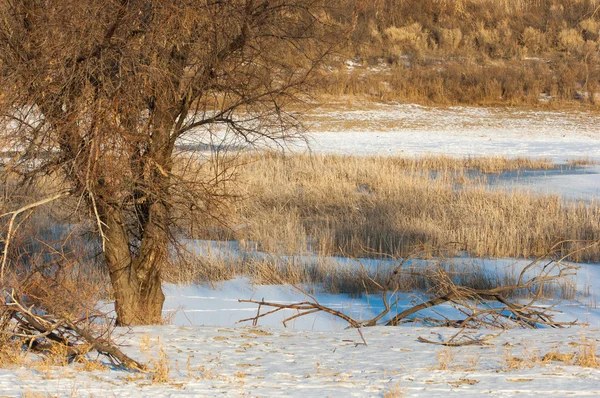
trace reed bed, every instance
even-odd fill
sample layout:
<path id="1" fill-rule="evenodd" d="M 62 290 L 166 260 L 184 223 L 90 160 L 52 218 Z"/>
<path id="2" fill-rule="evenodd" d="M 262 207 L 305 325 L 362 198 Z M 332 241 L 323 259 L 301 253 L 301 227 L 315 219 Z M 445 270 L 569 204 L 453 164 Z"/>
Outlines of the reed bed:
<path id="1" fill-rule="evenodd" d="M 493 158 L 472 158 L 428 157 L 415 159 L 388 157 L 360 157 L 329 155 L 265 155 L 248 155 L 239 171 L 238 184 L 233 193 L 240 198 L 229 210 L 228 226 L 207 222 L 202 226 L 195 225 L 191 238 L 236 240 L 243 244 L 256 244 L 259 250 L 277 254 L 317 253 L 322 256 L 335 255 L 368 256 L 373 254 L 404 257 L 418 247 L 424 247 L 423 256 L 466 254 L 473 257 L 529 258 L 545 255 L 549 248 L 560 242 L 558 254 L 565 255 L 580 248 L 586 242 L 600 239 L 600 207 L 597 202 L 568 201 L 557 195 L 541 195 L 519 190 L 491 188 L 487 183 L 485 173 L 497 173 L 502 171 L 554 167 L 548 160 Z M 600 261 L 600 250 L 596 247 L 571 255 L 573 261 Z"/>
<path id="2" fill-rule="evenodd" d="M 517 286 L 519 273 L 525 263 L 507 261 L 504 267 L 486 266 L 485 261 L 455 258 L 439 258 L 424 260 L 415 258 L 387 258 L 374 261 L 356 258 L 340 257 L 327 257 L 310 255 L 280 256 L 251 250 L 241 251 L 233 250 L 226 244 L 220 244 L 217 250 L 205 250 L 201 256 L 190 254 L 179 257 L 165 268 L 165 276 L 169 282 L 178 284 L 222 282 L 243 276 L 251 279 L 252 283 L 262 285 L 278 285 L 289 284 L 300 286 L 311 292 L 322 292 L 334 294 L 347 294 L 353 297 L 360 297 L 365 294 L 378 294 L 385 290 L 392 292 L 408 293 L 419 291 L 434 295 L 439 294 L 443 285 L 449 281 L 455 285 L 474 289 L 487 290 L 502 286 Z M 549 300 L 556 299 L 565 299 L 570 300 L 576 297 L 589 296 L 589 292 L 578 292 L 576 285 L 570 278 L 566 277 L 545 284 L 541 297 Z M 506 297 L 530 298 L 532 291 L 527 289 L 517 289 L 512 291 Z M 538 272 L 545 263 L 532 267 L 532 274 Z"/>

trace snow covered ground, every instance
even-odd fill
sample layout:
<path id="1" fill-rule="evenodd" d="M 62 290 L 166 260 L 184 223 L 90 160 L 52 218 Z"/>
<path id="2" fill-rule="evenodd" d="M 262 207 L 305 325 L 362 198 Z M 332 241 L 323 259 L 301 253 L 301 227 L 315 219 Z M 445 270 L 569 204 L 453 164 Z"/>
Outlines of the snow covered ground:
<path id="1" fill-rule="evenodd" d="M 0 369 L 0 396 L 93 396 L 97 397 L 246 396 L 359 397 L 600 396 L 600 369 L 578 366 L 586 351 L 596 351 L 600 341 L 600 313 L 596 300 L 600 291 L 600 264 L 586 264 L 578 271 L 577 280 L 580 290 L 590 293 L 559 306 L 561 320 L 578 320 L 589 325 L 565 329 L 509 330 L 481 345 L 448 348 L 418 341 L 419 336 L 434 341 L 446 340 L 456 333 L 455 329 L 414 326 L 362 328 L 366 346 L 356 329 L 347 330 L 340 321 L 324 315 L 301 318 L 282 328 L 282 313 L 266 318 L 255 328 L 237 324 L 238 320 L 256 315 L 256 306 L 237 301 L 250 298 L 285 302 L 306 301 L 305 295 L 289 286 L 255 286 L 242 278 L 210 286 L 166 286 L 165 314 L 172 319 L 173 325 L 119 329 L 125 351 L 134 358 L 168 369 L 163 383 L 152 383 L 150 375 L 119 370 L 85 372 L 78 365 L 41 369 L 34 366 Z M 430 108 L 412 105 L 369 105 L 347 109 L 334 106 L 313 111 L 308 117 L 311 127 L 310 147 L 313 151 L 365 155 L 404 155 L 441 154 L 457 156 L 494 155 L 548 157 L 558 162 L 584 157 L 600 160 L 600 115 L 576 111 L 554 112 L 452 107 L 448 108 Z M 527 186 L 536 191 L 559 192 L 571 197 L 598 199 L 600 168 L 595 166 L 574 172 L 548 172 L 542 175 L 522 175 L 497 182 L 506 185 Z M 384 306 L 379 296 L 350 297 L 342 295 L 317 294 L 318 302 L 362 319 L 370 318 Z M 486 268 L 522 267 L 523 262 L 508 260 L 485 260 Z M 423 299 L 420 295 L 401 295 L 400 305 L 409 305 Z M 473 338 L 499 333 L 495 330 L 466 331 Z M 447 304 L 435 310 L 451 316 L 455 309 Z M 562 361 L 552 360 L 552 353 L 567 354 Z M 307 148 L 297 142 L 292 147 L 300 152 Z"/>
<path id="2" fill-rule="evenodd" d="M 488 108 L 458 107 L 436 108 L 405 104 L 370 104 L 346 109 L 333 106 L 319 108 L 306 117 L 311 135 L 309 143 L 312 150 L 318 152 L 364 155 L 400 155 L 411 156 L 429 154 L 441 154 L 453 156 L 510 156 L 545 157 L 561 163 L 569 159 L 585 157 L 600 160 L 600 114 L 580 111 L 531 111 L 507 108 Z M 297 145 L 297 149 L 302 149 L 303 145 Z"/>
<path id="3" fill-rule="evenodd" d="M 286 329 L 281 324 L 285 314 L 278 314 L 264 318 L 255 328 L 237 321 L 256 315 L 256 305 L 237 302 L 249 298 L 288 303 L 311 299 L 291 286 L 254 286 L 245 278 L 210 285 L 166 286 L 165 314 L 173 325 L 116 330 L 126 353 L 166 372 L 165 381 L 152 383 L 151 375 L 114 369 L 82 371 L 80 365 L 51 368 L 24 367 L 0 369 L 0 396 L 13 397 L 43 393 L 53 396 L 136 397 L 288 396 L 297 397 L 426 397 L 492 396 L 497 397 L 544 396 L 600 396 L 600 368 L 579 366 L 578 362 L 600 345 L 600 310 L 596 305 L 595 296 L 600 290 L 600 266 L 583 264 L 576 280 L 580 289 L 592 293 L 561 304 L 556 308 L 564 313 L 557 319 L 570 320 L 578 319 L 585 325 L 565 329 L 509 330 L 467 330 L 464 335 L 479 339 L 498 334 L 484 344 L 450 348 L 418 341 L 422 338 L 435 342 L 448 341 L 458 329 L 417 326 L 362 328 L 360 333 L 328 315 L 311 315 L 291 322 Z M 351 298 L 346 295 L 317 294 L 313 296 L 322 304 L 349 314 L 358 319 L 369 319 L 384 308 L 378 295 Z M 490 269 L 521 268 L 526 262 L 506 260 L 477 260 Z M 421 316 L 457 316 L 457 310 L 448 304 L 424 311 Z M 398 295 L 400 308 L 418 303 L 424 298 L 417 294 Z M 365 265 L 376 266 L 376 259 Z"/>
<path id="4" fill-rule="evenodd" d="M 266 285 L 256 285 L 246 278 L 239 278 L 231 281 L 200 285 L 165 285 L 166 300 L 164 308 L 165 316 L 178 325 L 189 326 L 221 326 L 234 327 L 238 321 L 256 315 L 256 304 L 240 303 L 237 299 L 250 299 L 284 303 L 307 301 L 313 299 L 304 293 L 306 291 L 321 304 L 345 313 L 358 320 L 368 320 L 382 312 L 385 306 L 380 295 L 363 295 L 357 298 L 344 295 L 323 294 L 317 287 L 312 290 L 306 287 L 301 291 L 291 286 Z M 573 300 L 558 303 L 556 320 L 564 322 L 578 321 L 600 329 L 600 309 L 596 308 L 600 297 L 600 264 L 572 264 L 578 268 L 573 276 L 569 277 L 579 293 Z M 532 261 L 521 259 L 485 259 L 463 258 L 446 258 L 442 262 L 455 271 L 475 272 L 481 270 L 490 278 L 504 279 L 506 275 L 516 277 Z M 306 254 L 301 256 L 277 256 L 277 260 L 299 265 L 322 264 L 337 268 L 343 267 L 358 273 L 366 269 L 375 273 L 395 268 L 399 262 L 388 259 L 355 259 L 340 257 L 319 257 L 315 255 Z M 270 254 L 255 250 L 249 245 L 244 249 L 235 242 L 195 241 L 190 239 L 185 245 L 198 255 L 204 255 L 225 262 L 238 262 L 243 260 L 273 258 Z M 327 314 L 317 314 L 297 319 L 287 325 L 287 329 L 327 331 L 345 328 L 348 324 Z M 423 294 L 410 294 L 396 293 L 388 295 L 388 302 L 398 304 L 387 318 L 427 299 Z M 464 318 L 453 306 L 447 304 L 419 312 L 418 317 L 431 317 L 440 319 L 444 316 L 450 319 Z M 260 324 L 273 328 L 283 328 L 282 321 L 292 313 L 281 313 L 261 319 Z M 431 266 L 441 262 L 437 260 L 415 260 L 405 263 L 404 269 L 416 270 L 420 267 Z M 534 277 L 547 262 L 534 266 L 528 277 Z"/>
<path id="5" fill-rule="evenodd" d="M 9 397 L 39 393 L 62 396 L 127 397 L 214 397 L 266 396 L 297 397 L 445 397 L 600 396 L 600 370 L 570 365 L 586 347 L 596 346 L 600 338 L 599 329 L 526 330 L 510 330 L 491 340 L 489 344 L 449 348 L 417 341 L 420 336 L 431 341 L 448 340 L 456 331 L 451 329 L 414 327 L 382 327 L 363 329 L 366 347 L 356 329 L 325 332 L 291 331 L 263 328 L 161 326 L 136 328 L 122 338 L 128 353 L 138 358 L 150 361 L 161 361 L 170 368 L 167 382 L 153 384 L 147 375 L 131 373 L 116 370 L 84 372 L 72 367 L 43 371 L 32 369 L 0 370 L 0 395 Z M 499 332 L 480 330 L 467 333 L 474 339 Z M 551 361 L 552 353 L 563 354 L 567 362 Z"/>

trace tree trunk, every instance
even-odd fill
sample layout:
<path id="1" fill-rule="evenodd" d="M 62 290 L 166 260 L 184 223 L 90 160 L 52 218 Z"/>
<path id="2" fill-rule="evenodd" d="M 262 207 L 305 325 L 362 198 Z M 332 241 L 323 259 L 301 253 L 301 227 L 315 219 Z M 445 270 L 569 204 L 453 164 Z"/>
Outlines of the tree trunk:
<path id="1" fill-rule="evenodd" d="M 106 224 L 105 239 L 106 237 L 105 256 L 115 296 L 115 307 L 118 325 L 123 326 L 158 324 L 162 322 L 162 308 L 164 300 L 161 284 L 161 267 L 166 259 L 167 251 L 165 243 L 167 239 L 166 231 L 156 227 L 149 228 L 145 231 L 140 254 L 134 258 L 130 250 L 127 230 L 123 222 L 123 218 L 119 209 L 109 207 L 105 214 Z"/>

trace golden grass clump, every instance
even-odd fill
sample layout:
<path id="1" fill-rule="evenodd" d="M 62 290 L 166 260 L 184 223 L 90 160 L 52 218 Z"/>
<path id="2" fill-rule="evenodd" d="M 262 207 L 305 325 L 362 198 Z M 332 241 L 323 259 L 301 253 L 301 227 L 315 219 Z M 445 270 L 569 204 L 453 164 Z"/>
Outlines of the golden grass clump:
<path id="1" fill-rule="evenodd" d="M 580 345 L 578 353 L 576 357 L 576 364 L 579 366 L 591 368 L 600 368 L 600 357 L 596 355 L 597 347 L 595 342 L 589 342 L 589 341 Z"/>
<path id="2" fill-rule="evenodd" d="M 458 49 L 460 45 L 463 38 L 462 32 L 459 28 L 455 28 L 451 29 L 442 28 L 439 33 L 440 37 L 439 42 L 440 40 L 440 47 L 447 51 L 454 51 Z"/>
<path id="3" fill-rule="evenodd" d="M 157 359 L 151 359 L 150 361 L 152 368 L 152 375 L 151 377 L 152 383 L 168 383 L 170 380 L 170 361 L 167 355 L 164 350 L 160 347 Z"/>
<path id="4" fill-rule="evenodd" d="M 414 23 L 403 27 L 397 27 L 393 26 L 386 29 L 383 36 L 390 44 L 390 49 L 397 57 L 403 53 L 408 53 L 414 56 L 419 57 L 428 47 L 428 41 L 429 33 L 423 30 L 422 26 L 418 23 Z"/>
<path id="5" fill-rule="evenodd" d="M 521 40 L 523 44 L 527 51 L 533 54 L 538 55 L 547 48 L 547 39 L 545 34 L 541 31 L 533 27 L 529 26 L 523 31 L 521 36 Z"/>
<path id="6" fill-rule="evenodd" d="M 581 51 L 585 42 L 583 38 L 580 34 L 578 30 L 570 28 L 572 29 L 564 29 L 559 32 L 558 37 L 558 41 L 562 49 L 568 53 L 577 52 Z"/>

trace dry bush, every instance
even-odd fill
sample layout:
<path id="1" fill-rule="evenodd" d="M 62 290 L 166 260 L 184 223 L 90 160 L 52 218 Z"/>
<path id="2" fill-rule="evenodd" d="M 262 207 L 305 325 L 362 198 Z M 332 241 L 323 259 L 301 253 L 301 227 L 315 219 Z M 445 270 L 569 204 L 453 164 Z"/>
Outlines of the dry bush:
<path id="1" fill-rule="evenodd" d="M 439 37 L 440 48 L 447 51 L 451 52 L 457 50 L 461 43 L 463 36 L 462 32 L 459 28 L 455 28 L 451 29 L 442 28 L 439 33 L 440 39 Z"/>
<path id="2" fill-rule="evenodd" d="M 582 50 L 585 42 L 583 38 L 580 34 L 578 30 L 574 29 L 564 29 L 559 32 L 558 37 L 558 41 L 561 49 L 569 53 L 580 53 Z"/>
<path id="3" fill-rule="evenodd" d="M 0 305 L 0 321 L 3 337 L 0 343 L 0 355 L 5 363 L 23 359 L 11 354 L 17 346 L 22 357 L 31 352 L 41 355 L 41 359 L 30 362 L 35 368 L 49 375 L 55 366 L 65 366 L 77 361 L 85 371 L 105 370 L 105 365 L 87 356 L 93 351 L 103 354 L 116 366 L 135 367 L 139 370 L 143 366 L 124 355 L 111 340 L 111 333 L 114 327 L 114 321 L 99 309 L 99 299 L 107 298 L 106 278 L 94 274 L 92 265 L 88 263 L 82 264 L 81 259 L 92 255 L 84 252 L 74 255 L 69 252 L 88 248 L 73 246 L 73 241 L 84 242 L 81 237 L 70 239 L 76 233 L 68 228 L 64 237 L 63 225 L 58 225 L 60 238 L 58 242 L 47 239 L 38 248 L 30 242 L 41 242 L 39 233 L 33 234 L 26 239 L 21 235 L 28 230 L 19 232 L 10 243 L 17 252 L 26 250 L 16 258 L 11 258 L 10 265 L 0 283 L 2 298 Z M 9 257 L 15 251 L 8 250 Z"/>
<path id="4" fill-rule="evenodd" d="M 434 59 L 426 58 L 417 65 L 400 63 L 387 70 L 376 72 L 358 68 L 349 73 L 336 72 L 325 76 L 326 88 L 319 93 L 331 95 L 365 96 L 371 100 L 384 101 L 402 101 L 426 104 L 463 104 L 483 106 L 501 105 L 554 106 L 588 105 L 595 106 L 589 99 L 597 95 L 597 82 L 600 77 L 600 69 L 596 67 L 595 60 L 587 64 L 573 57 L 552 59 L 548 62 L 542 59 L 514 60 L 497 59 L 493 60 L 454 57 L 443 59 Z M 577 93 L 586 80 L 589 94 L 583 96 Z"/>
<path id="5" fill-rule="evenodd" d="M 592 105 L 594 95 L 577 95 L 576 91 L 585 85 L 584 91 L 597 92 L 600 68 L 597 57 L 598 25 L 597 0 L 586 1 L 572 0 L 512 1 L 478 0 L 449 0 L 430 2 L 419 0 L 393 0 L 361 5 L 360 14 L 346 17 L 352 24 L 351 51 L 341 52 L 351 59 L 373 64 L 373 60 L 387 60 L 390 64 L 389 70 L 375 72 L 367 67 L 354 69 L 351 73 L 337 71 L 324 77 L 329 94 L 364 95 L 379 101 L 408 101 L 429 104 L 469 104 L 480 105 L 497 104 L 539 106 Z M 409 54 L 410 62 L 399 62 L 399 54 Z M 349 2 L 346 11 L 355 10 Z"/>
<path id="6" fill-rule="evenodd" d="M 475 43 L 479 50 L 490 56 L 495 57 L 500 55 L 499 49 L 500 43 L 500 34 L 497 29 L 492 29 L 486 28 L 483 23 L 479 23 L 476 31 L 474 35 Z"/>
<path id="7" fill-rule="evenodd" d="M 533 54 L 538 55 L 544 51 L 547 47 L 547 39 L 546 34 L 539 30 L 530 26 L 528 26 L 523 32 L 521 36 L 521 40 L 523 44 L 527 51 Z"/>
<path id="8" fill-rule="evenodd" d="M 423 30 L 422 26 L 418 23 L 413 23 L 413 24 L 399 28 L 394 26 L 387 28 L 384 32 L 384 37 L 389 44 L 390 42 L 390 52 L 397 56 L 401 55 L 405 53 L 412 56 L 414 58 L 420 58 L 421 54 L 428 48 L 429 37 L 429 33 Z"/>
<path id="9" fill-rule="evenodd" d="M 599 37 L 600 29 L 600 21 L 593 18 L 587 18 L 579 23 L 579 27 L 582 29 L 584 38 L 586 40 L 597 41 Z"/>

